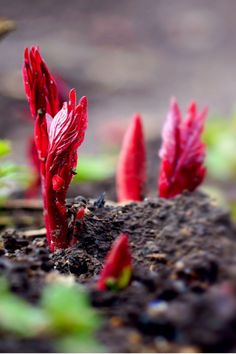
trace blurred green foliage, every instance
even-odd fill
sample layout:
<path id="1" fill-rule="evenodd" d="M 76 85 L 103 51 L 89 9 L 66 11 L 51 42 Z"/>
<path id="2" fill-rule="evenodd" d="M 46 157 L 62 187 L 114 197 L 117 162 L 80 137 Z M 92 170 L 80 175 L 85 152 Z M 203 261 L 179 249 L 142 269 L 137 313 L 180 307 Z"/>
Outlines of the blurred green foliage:
<path id="1" fill-rule="evenodd" d="M 236 115 L 232 115 L 231 119 L 224 119 L 216 117 L 208 120 L 204 132 L 203 139 L 207 146 L 207 151 L 206 162 L 208 170 L 209 175 L 217 180 L 225 181 L 236 177 Z"/>
<path id="2" fill-rule="evenodd" d="M 4 202 L 12 191 L 13 187 L 21 185 L 26 185 L 29 174 L 26 168 L 18 165 L 6 159 L 11 152 L 11 143 L 7 140 L 0 140 L 0 202 Z"/>
<path id="3" fill-rule="evenodd" d="M 9 141 L 7 140 L 0 140 L 0 157 L 3 157 L 7 155 L 11 152 L 11 145 Z"/>
<path id="4" fill-rule="evenodd" d="M 56 350 L 62 352 L 83 352 L 102 351 L 102 347 L 95 338 L 95 331 L 101 324 L 101 319 L 90 305 L 88 296 L 84 288 L 74 283 L 74 284 L 61 282 L 49 284 L 43 290 L 41 302 L 37 307 L 30 304 L 21 298 L 10 292 L 5 279 L 0 279 L 0 331 L 21 338 L 50 338 L 54 340 Z"/>
<path id="5" fill-rule="evenodd" d="M 214 117 L 208 120 L 206 124 L 205 130 L 203 135 L 203 139 L 207 146 L 206 163 L 208 174 L 208 184 L 202 188 L 221 206 L 230 210 L 232 218 L 236 220 L 236 193 L 232 193 L 233 188 L 236 184 L 236 113 L 228 119 L 220 117 Z"/>
<path id="6" fill-rule="evenodd" d="M 18 297 L 10 292 L 6 282 L 4 279 L 0 279 L 0 330 L 9 333 L 24 337 L 31 337 L 37 335 L 47 324 L 47 319 L 41 311 L 29 304 L 19 297 Z"/>
<path id="7" fill-rule="evenodd" d="M 101 181 L 110 177 L 114 175 L 115 169 L 116 159 L 111 155 L 105 155 L 91 156 L 88 155 L 84 156 L 79 156 L 78 165 L 77 164 L 76 174 L 73 180 L 75 182 L 92 182 Z"/>
<path id="8" fill-rule="evenodd" d="M 5 159 L 11 152 L 11 145 L 9 141 L 7 140 L 0 140 L 0 196 L 0 202 L 4 202 L 8 196 L 12 191 L 12 187 L 21 184 L 19 185 L 24 185 L 27 183 L 28 173 L 26 168 L 22 166 L 17 165 Z"/>

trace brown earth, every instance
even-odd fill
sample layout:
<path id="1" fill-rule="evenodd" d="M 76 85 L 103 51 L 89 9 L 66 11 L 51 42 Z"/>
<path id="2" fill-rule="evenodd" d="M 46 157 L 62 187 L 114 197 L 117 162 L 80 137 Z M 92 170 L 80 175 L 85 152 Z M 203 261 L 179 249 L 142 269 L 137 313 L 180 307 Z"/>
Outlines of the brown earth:
<path id="1" fill-rule="evenodd" d="M 84 224 L 78 222 L 79 240 L 77 246 L 50 254 L 47 248 L 45 237 L 24 237 L 16 231 L 2 233 L 2 242 L 0 262 L 0 272 L 9 279 L 11 290 L 33 303 L 37 304 L 41 290 L 55 270 L 64 274 L 73 274 L 78 282 L 85 284 L 90 294 L 92 303 L 105 317 L 105 323 L 97 335 L 109 351 L 117 352 L 170 351 L 233 351 L 236 347 L 234 328 L 236 324 L 236 253 L 235 230 L 226 212 L 216 207 L 200 191 L 192 194 L 188 193 L 171 200 L 166 200 L 154 198 L 122 206 L 115 206 L 89 202 L 82 198 L 77 198 L 76 203 L 88 204 Z M 95 290 L 96 280 L 105 256 L 113 241 L 121 231 L 128 234 L 133 258 L 133 275 L 131 284 L 128 288 L 118 293 L 107 292 L 101 293 Z M 2 337 L 0 341 L 1 351 L 53 351 L 53 342 L 41 339 L 41 346 L 37 347 L 38 340 L 12 340 Z"/>

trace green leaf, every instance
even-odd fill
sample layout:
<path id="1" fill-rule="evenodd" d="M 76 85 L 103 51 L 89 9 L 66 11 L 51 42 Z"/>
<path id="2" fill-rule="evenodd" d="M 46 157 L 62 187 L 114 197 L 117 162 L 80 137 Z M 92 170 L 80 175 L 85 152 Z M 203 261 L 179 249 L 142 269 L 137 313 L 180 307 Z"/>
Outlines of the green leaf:
<path id="1" fill-rule="evenodd" d="M 9 141 L 7 140 L 0 140 L 0 157 L 3 157 L 8 155 L 11 151 L 11 145 Z"/>
<path id="2" fill-rule="evenodd" d="M 100 324 L 100 320 L 96 313 L 91 306 L 89 302 L 88 296 L 81 286 L 73 285 L 71 286 L 63 284 L 51 284 L 45 288 L 43 293 L 42 306 L 48 315 L 51 321 L 51 328 L 56 334 L 60 333 L 64 335 L 69 334 L 86 333 L 84 334 L 92 333 Z"/>
<path id="3" fill-rule="evenodd" d="M 206 164 L 207 166 L 209 175 L 215 179 L 220 180 L 227 180 L 236 177 L 236 154 L 233 153 L 236 149 L 236 116 L 233 116 L 232 118 L 226 121 L 225 119 L 215 118 L 207 122 L 205 131 L 203 135 L 203 139 L 207 146 Z"/>
<path id="4" fill-rule="evenodd" d="M 6 282 L 1 279 L 0 284 L 0 323 L 0 328 L 8 332 L 13 333 L 18 336 L 29 337 L 33 336 L 39 333 L 47 327 L 48 323 L 47 318 L 41 310 L 29 304 L 25 301 L 19 297 L 9 292 L 9 291 L 6 285 Z"/>
<path id="5" fill-rule="evenodd" d="M 95 311 L 91 306 L 87 294 L 83 288 L 75 284 L 53 283 L 46 286 L 43 291 L 41 303 L 36 308 L 18 296 L 10 292 L 6 279 L 0 279 L 0 332 L 6 332 L 12 335 L 24 338 L 39 337 L 46 335 L 54 338 L 56 348 L 61 352 L 105 352 L 96 339 L 94 332 L 102 322 Z"/>
<path id="6" fill-rule="evenodd" d="M 236 201 L 231 201 L 229 204 L 230 209 L 230 213 L 233 220 L 236 221 Z"/>
<path id="7" fill-rule="evenodd" d="M 73 180 L 75 182 L 79 182 L 98 181 L 106 179 L 110 177 L 114 174 L 115 168 L 115 163 L 116 163 L 115 159 L 111 156 L 103 155 L 105 156 L 98 156 L 94 157 L 88 156 L 80 156 L 76 170 L 77 176 L 76 174 Z"/>
<path id="8" fill-rule="evenodd" d="M 80 334 L 81 335 L 76 335 L 66 336 L 61 339 L 58 340 L 56 344 L 56 348 L 58 352 L 71 353 L 80 353 L 78 352 L 87 353 L 102 353 L 106 352 L 104 347 L 96 340 L 95 336 Z"/>

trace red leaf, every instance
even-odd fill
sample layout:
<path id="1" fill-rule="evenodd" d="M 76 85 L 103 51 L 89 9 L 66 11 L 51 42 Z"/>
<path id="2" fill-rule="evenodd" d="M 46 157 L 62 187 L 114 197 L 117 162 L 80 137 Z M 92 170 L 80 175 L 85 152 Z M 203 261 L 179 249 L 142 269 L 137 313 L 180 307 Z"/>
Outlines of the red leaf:
<path id="1" fill-rule="evenodd" d="M 111 249 L 108 253 L 104 263 L 104 266 L 101 272 L 97 285 L 97 289 L 102 291 L 108 289 L 110 284 L 113 288 L 120 289 L 127 286 L 130 280 L 132 268 L 132 261 L 128 243 L 128 236 L 122 233 L 115 241 Z"/>
<path id="2" fill-rule="evenodd" d="M 141 118 L 139 115 L 135 115 L 125 135 L 123 142 L 119 160 L 118 165 L 116 177 L 117 191 L 118 198 L 119 202 L 128 201 L 138 201 L 142 200 L 143 194 L 144 185 L 146 180 L 146 158 L 145 145 L 142 124 Z"/>
<path id="3" fill-rule="evenodd" d="M 204 164 L 205 150 L 205 145 L 202 143 L 201 138 L 207 113 L 206 109 L 199 113 L 197 111 L 196 104 L 195 102 L 191 103 L 188 110 L 186 119 L 183 122 L 182 120 L 178 105 L 175 99 L 172 99 L 171 105 L 162 134 L 162 145 L 159 154 L 161 161 L 160 172 L 158 184 L 160 197 L 167 198 L 173 197 L 181 193 L 185 190 L 193 191 L 203 181 L 206 171 Z"/>
<path id="4" fill-rule="evenodd" d="M 47 211 L 47 236 L 52 250 L 59 248 L 66 248 L 70 245 L 72 235 L 68 238 L 68 222 L 66 213 L 65 200 L 67 191 L 73 175 L 73 170 L 77 164 L 77 149 L 84 139 L 85 131 L 87 127 L 87 100 L 85 97 L 80 100 L 79 104 L 76 104 L 76 94 L 75 90 L 71 90 L 69 94 L 69 103 L 65 102 L 62 108 L 53 119 L 47 116 L 47 124 L 49 140 L 49 145 L 48 154 L 45 167 L 45 207 Z"/>
<path id="5" fill-rule="evenodd" d="M 52 184 L 53 190 L 57 192 L 61 190 L 64 186 L 64 180 L 58 175 L 54 175 L 52 178 Z"/>
<path id="6" fill-rule="evenodd" d="M 55 80 L 52 75 L 49 71 L 39 52 L 39 48 L 35 46 L 30 49 L 26 48 L 24 54 L 24 62 L 22 71 L 25 90 L 29 103 L 32 115 L 35 118 L 39 114 L 45 114 L 46 112 L 53 116 L 58 112 L 59 108 L 59 100 L 58 91 L 56 85 Z"/>

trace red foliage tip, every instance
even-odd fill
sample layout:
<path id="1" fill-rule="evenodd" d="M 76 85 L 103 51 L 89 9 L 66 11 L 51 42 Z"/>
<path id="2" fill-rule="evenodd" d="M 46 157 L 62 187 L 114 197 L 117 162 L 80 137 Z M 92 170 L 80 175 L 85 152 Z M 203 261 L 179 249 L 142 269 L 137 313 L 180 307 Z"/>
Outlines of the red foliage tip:
<path id="1" fill-rule="evenodd" d="M 143 192 L 144 186 L 146 179 L 146 157 L 144 137 L 141 117 L 139 115 L 135 115 L 125 135 L 123 142 L 118 164 L 117 172 L 116 176 L 117 192 L 119 202 L 128 201 L 141 201 L 143 196 Z"/>
<path id="2" fill-rule="evenodd" d="M 55 81 L 48 69 L 39 52 L 39 48 L 37 46 L 33 46 L 30 50 L 26 47 L 24 54 L 24 62 L 22 70 L 25 90 L 29 103 L 32 115 L 35 119 L 37 115 L 42 115 L 46 113 L 46 112 L 53 116 L 58 112 L 59 108 L 59 102 L 58 93 Z"/>
<path id="3" fill-rule="evenodd" d="M 39 48 L 35 46 L 30 49 L 26 48 L 24 52 L 24 62 L 22 70 L 25 90 L 29 103 L 32 116 L 36 119 L 35 124 L 35 133 L 34 131 L 35 142 L 41 164 L 41 171 L 44 176 L 44 168 L 43 164 L 46 159 L 48 151 L 48 139 L 45 115 L 47 113 L 53 116 L 58 112 L 60 107 L 57 87 L 54 78 L 48 69 L 39 52 Z"/>
<path id="4" fill-rule="evenodd" d="M 111 289 L 118 290 L 126 287 L 129 283 L 131 278 L 132 270 L 132 261 L 128 243 L 128 236 L 122 233 L 115 241 L 110 251 L 109 251 L 105 260 L 104 266 L 101 272 L 97 285 L 97 290 L 103 291 L 107 289 Z"/>
<path id="5" fill-rule="evenodd" d="M 47 236 L 51 249 L 68 247 L 70 240 L 68 237 L 68 225 L 65 202 L 66 194 L 73 175 L 73 171 L 77 164 L 77 150 L 84 139 L 85 131 L 87 127 L 87 101 L 86 97 L 81 98 L 79 104 L 76 104 L 76 93 L 74 89 L 69 92 L 69 103 L 65 102 L 62 108 L 53 119 L 47 113 L 47 125 L 49 140 L 49 146 L 45 169 L 45 200 L 46 218 Z"/>
<path id="6" fill-rule="evenodd" d="M 171 198 L 181 193 L 185 190 L 194 191 L 197 186 L 201 184 L 204 178 L 206 171 L 204 164 L 205 150 L 205 145 L 202 143 L 201 138 L 207 113 L 206 109 L 199 113 L 197 111 L 196 103 L 192 102 L 189 107 L 187 112 L 187 116 L 185 120 L 182 119 L 178 104 L 173 98 L 162 134 L 162 145 L 159 154 L 161 161 L 160 172 L 158 184 L 160 197 L 167 198 Z"/>

